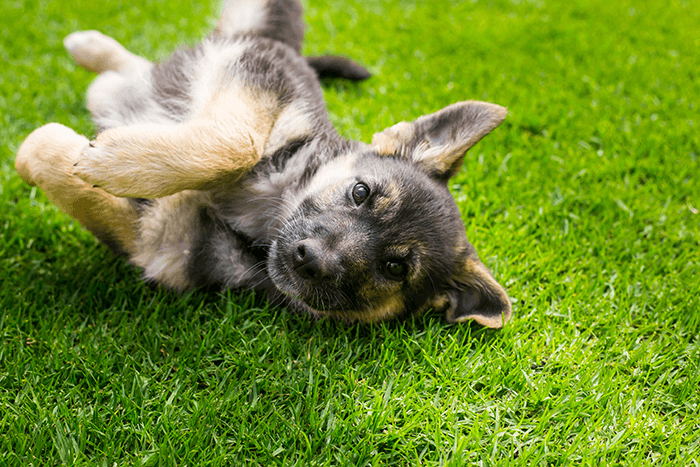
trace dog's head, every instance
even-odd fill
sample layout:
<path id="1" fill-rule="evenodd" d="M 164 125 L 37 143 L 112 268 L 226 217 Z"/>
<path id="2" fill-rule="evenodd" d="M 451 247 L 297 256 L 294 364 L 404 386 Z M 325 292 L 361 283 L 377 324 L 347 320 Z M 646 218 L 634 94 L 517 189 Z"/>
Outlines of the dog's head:
<path id="1" fill-rule="evenodd" d="M 420 313 L 432 308 L 444 311 L 449 322 L 456 322 L 473 319 L 485 326 L 500 327 L 510 319 L 511 311 L 510 302 L 505 292 L 482 263 L 466 236 L 459 210 L 447 187 L 447 181 L 458 172 L 466 151 L 505 119 L 506 109 L 495 105 L 478 102 L 462 102 L 410 123 L 402 122 L 376 135 L 371 145 L 339 156 L 319 170 L 302 192 L 270 250 L 269 269 L 273 282 L 282 292 L 319 313 L 354 321 L 369 322 L 387 319 L 408 313 Z"/>

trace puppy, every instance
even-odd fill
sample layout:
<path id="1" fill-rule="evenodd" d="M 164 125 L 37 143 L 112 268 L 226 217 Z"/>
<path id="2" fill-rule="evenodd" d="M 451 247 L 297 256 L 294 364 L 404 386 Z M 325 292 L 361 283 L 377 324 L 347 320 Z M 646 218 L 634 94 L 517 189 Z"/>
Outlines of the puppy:
<path id="1" fill-rule="evenodd" d="M 317 72 L 362 79 L 367 72 L 353 62 L 335 57 L 304 58 L 299 54 L 303 35 L 302 10 L 298 0 L 228 0 L 215 30 L 194 48 L 176 50 L 168 60 L 157 65 L 127 51 L 117 41 L 94 31 L 72 33 L 64 43 L 78 64 L 99 74 L 88 90 L 87 105 L 100 132 L 92 142 L 60 124 L 49 124 L 32 132 L 18 150 L 16 168 L 23 180 L 44 190 L 49 199 L 112 249 L 143 270 L 145 278 L 178 290 L 208 286 L 262 290 L 294 309 L 353 322 L 374 322 L 433 309 L 443 311 L 448 322 L 474 321 L 498 329 L 511 318 L 511 305 L 506 293 L 483 264 L 466 236 L 460 213 L 446 183 L 459 171 L 465 152 L 504 120 L 507 111 L 498 105 L 472 101 L 457 103 L 408 123 L 404 121 L 375 135 L 371 144 L 345 140 L 335 131 L 327 116 Z"/>

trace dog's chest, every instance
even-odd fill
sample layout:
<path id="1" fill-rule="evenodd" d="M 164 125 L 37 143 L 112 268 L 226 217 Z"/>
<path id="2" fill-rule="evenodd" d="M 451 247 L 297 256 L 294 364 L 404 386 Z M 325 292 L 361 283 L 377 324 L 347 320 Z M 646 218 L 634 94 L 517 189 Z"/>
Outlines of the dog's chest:
<path id="1" fill-rule="evenodd" d="M 300 201 L 300 193 L 315 175 L 319 167 L 324 164 L 326 158 L 322 156 L 316 141 L 303 141 L 296 140 L 287 143 L 274 154 L 265 156 L 248 176 L 237 182 L 235 191 L 218 193 L 215 202 L 220 218 L 234 230 L 263 245 L 269 245 L 280 231 L 284 222 L 293 216 Z"/>

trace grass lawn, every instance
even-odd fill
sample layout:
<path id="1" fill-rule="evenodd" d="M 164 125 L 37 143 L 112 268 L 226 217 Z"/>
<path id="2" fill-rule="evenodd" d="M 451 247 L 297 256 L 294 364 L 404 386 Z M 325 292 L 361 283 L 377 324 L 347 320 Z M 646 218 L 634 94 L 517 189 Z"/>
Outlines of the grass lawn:
<path id="1" fill-rule="evenodd" d="M 511 0 L 434 1 L 386 0 L 307 0 L 307 54 L 343 53 L 367 65 L 375 76 L 365 83 L 330 82 L 325 91 L 331 118 L 343 135 L 369 141 L 373 133 L 401 120 L 412 119 L 463 99 L 487 100 L 510 108 L 506 122 L 467 154 L 462 172 L 452 181 L 470 239 L 514 301 L 514 320 L 502 331 L 487 330 L 475 325 L 447 325 L 438 314 L 383 325 L 350 327 L 270 308 L 264 298 L 242 293 L 180 295 L 139 281 L 139 272 L 115 257 L 77 224 L 49 204 L 43 193 L 22 183 L 12 166 L 20 142 L 36 127 L 55 120 L 92 137 L 95 131 L 83 102 L 92 75 L 77 67 L 62 48 L 62 37 L 78 29 L 98 29 L 116 38 L 132 50 L 156 61 L 182 42 L 192 44 L 212 27 L 218 8 L 217 1 L 171 0 L 110 1 L 4 0 L 0 9 L 0 410 L 0 466 L 225 465 L 700 465 L 700 58 L 700 7 L 695 1 Z"/>

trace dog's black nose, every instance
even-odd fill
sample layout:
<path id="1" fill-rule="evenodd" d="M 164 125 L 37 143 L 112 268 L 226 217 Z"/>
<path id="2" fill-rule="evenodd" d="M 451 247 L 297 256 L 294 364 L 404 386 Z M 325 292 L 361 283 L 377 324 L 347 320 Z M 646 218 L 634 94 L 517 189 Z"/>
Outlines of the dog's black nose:
<path id="1" fill-rule="evenodd" d="M 307 239 L 297 243 L 292 254 L 292 260 L 293 266 L 299 276 L 305 279 L 312 280 L 316 280 L 320 279 L 326 275 L 322 257 L 322 248 L 315 240 Z"/>

